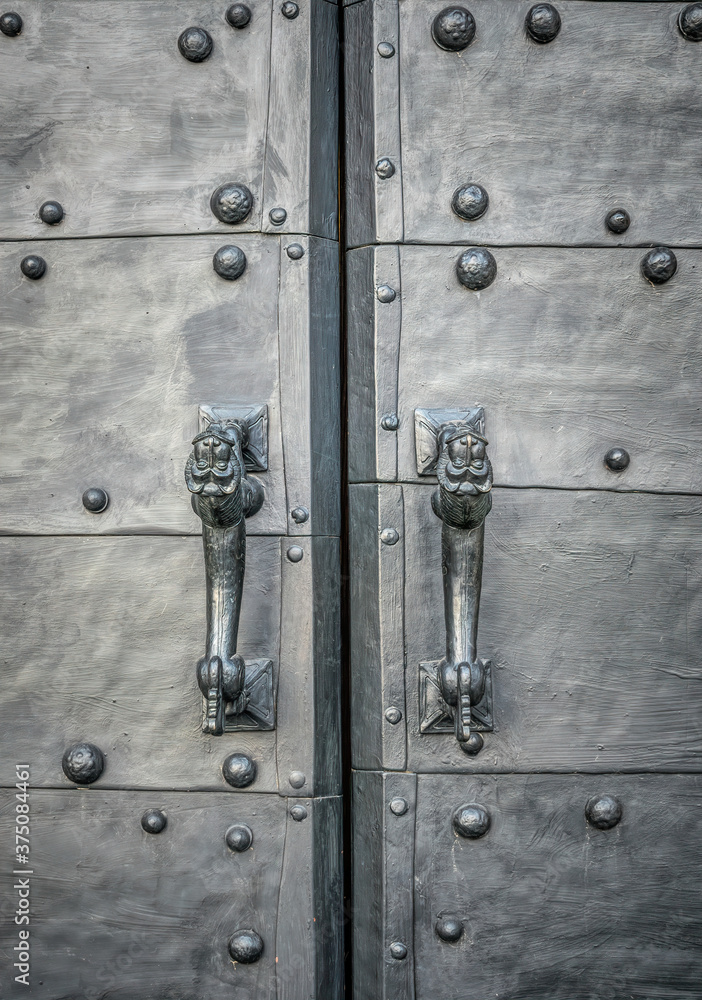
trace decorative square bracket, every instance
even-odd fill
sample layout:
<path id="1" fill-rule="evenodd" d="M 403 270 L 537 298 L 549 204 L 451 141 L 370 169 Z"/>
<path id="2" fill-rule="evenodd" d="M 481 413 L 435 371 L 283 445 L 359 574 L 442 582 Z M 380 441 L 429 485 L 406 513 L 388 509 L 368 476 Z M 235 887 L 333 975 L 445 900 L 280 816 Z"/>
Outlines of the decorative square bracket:
<path id="1" fill-rule="evenodd" d="M 484 437 L 485 431 L 484 407 L 475 406 L 456 409 L 436 409 L 418 408 L 414 410 L 415 424 L 415 450 L 417 470 L 418 474 L 424 476 L 435 475 L 440 452 L 439 435 L 442 427 L 453 425 L 470 425 Z"/>
<path id="2" fill-rule="evenodd" d="M 239 421 L 245 423 L 248 429 L 248 439 L 242 449 L 246 472 L 268 471 L 268 405 L 252 406 L 240 406 L 225 404 L 214 405 L 200 404 L 198 414 L 200 432 L 206 431 L 210 424 L 225 424 L 232 421 Z"/>

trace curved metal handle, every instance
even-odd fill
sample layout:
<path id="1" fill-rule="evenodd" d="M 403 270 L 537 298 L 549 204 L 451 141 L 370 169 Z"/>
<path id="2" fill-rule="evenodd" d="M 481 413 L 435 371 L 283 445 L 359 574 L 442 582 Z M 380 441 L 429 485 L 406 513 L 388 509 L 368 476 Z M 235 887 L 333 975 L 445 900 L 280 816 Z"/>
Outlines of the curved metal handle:
<path id="1" fill-rule="evenodd" d="M 235 416 L 242 409 L 202 407 L 200 411 L 202 430 L 193 440 L 193 449 L 185 466 L 185 482 L 192 496 L 192 508 L 202 522 L 207 594 L 207 634 L 205 655 L 197 663 L 197 681 L 205 699 L 203 731 L 220 736 L 225 730 L 274 729 L 272 687 L 272 665 L 270 660 L 245 661 L 237 651 L 238 632 L 245 573 L 246 537 L 245 519 L 259 512 L 264 500 L 264 488 L 258 480 L 247 475 L 245 454 L 250 442 L 251 421 L 245 416 Z M 262 424 L 264 437 L 266 418 L 265 407 L 252 411 L 256 422 Z"/>

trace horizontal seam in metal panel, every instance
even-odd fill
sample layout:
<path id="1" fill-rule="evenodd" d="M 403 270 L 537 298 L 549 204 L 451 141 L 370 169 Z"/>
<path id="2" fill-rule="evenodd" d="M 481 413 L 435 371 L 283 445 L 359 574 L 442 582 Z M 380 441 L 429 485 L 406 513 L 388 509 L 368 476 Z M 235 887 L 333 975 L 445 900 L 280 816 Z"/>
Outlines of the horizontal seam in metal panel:
<path id="1" fill-rule="evenodd" d="M 156 537 L 174 539 L 196 539 L 201 537 L 199 533 L 188 534 L 151 531 L 120 532 L 88 533 L 60 532 L 14 532 L 6 531 L 0 528 L 0 539 L 11 538 L 133 538 Z M 273 534 L 255 534 L 247 531 L 247 539 L 256 538 L 287 539 L 291 541 L 302 541 L 310 539 L 330 538 L 339 541 L 340 535 L 319 534 L 301 535 Z"/>
<path id="2" fill-rule="evenodd" d="M 496 769 L 466 772 L 458 769 L 438 771 L 396 771 L 356 768 L 352 768 L 353 772 L 361 774 L 394 775 L 401 774 L 414 775 L 419 778 L 425 777 L 448 776 L 472 778 L 479 778 L 493 775 L 512 776 L 544 775 L 564 777 L 573 776 L 605 777 L 610 776 L 688 776 L 702 774 L 702 769 L 678 770 L 665 771 L 661 770 L 628 770 L 624 769 L 590 770 L 557 770 L 540 768 L 528 771 L 516 771 L 512 769 Z"/>
<path id="3" fill-rule="evenodd" d="M 283 794 L 275 790 L 251 790 L 235 792 L 224 788 L 214 788 L 210 786 L 181 788 L 169 786 L 144 786 L 126 785 L 122 786 L 98 785 L 79 787 L 72 785 L 34 785 L 28 784 L 27 789 L 28 793 L 34 792 L 57 791 L 80 793 L 92 793 L 98 795 L 102 792 L 137 792 L 149 795 L 159 792 L 178 794 L 205 794 L 225 795 L 229 797 L 274 796 L 279 799 L 287 799 L 293 802 L 305 801 L 314 802 L 343 799 L 342 794 L 317 796 Z M 0 783 L 0 791 L 16 789 L 16 785 Z"/>
<path id="4" fill-rule="evenodd" d="M 702 497 L 702 492 L 675 490 L 662 490 L 626 488 L 602 487 L 534 485 L 509 485 L 493 484 L 493 490 L 521 490 L 588 493 L 606 493 L 622 495 L 648 495 L 678 497 Z M 436 480 L 432 478 L 426 481 L 410 480 L 369 480 L 350 481 L 349 485 L 410 486 L 436 486 Z"/>
<path id="5" fill-rule="evenodd" d="M 428 249 L 436 247 L 458 247 L 481 246 L 497 249 L 553 249 L 557 250 L 580 249 L 644 250 L 663 245 L 664 241 L 660 240 L 634 244 L 567 243 L 503 243 L 475 241 L 457 241 L 423 242 L 406 240 L 401 242 L 384 243 L 380 242 L 346 246 L 346 251 L 387 246 L 424 247 Z M 665 242 L 666 247 L 676 250 L 697 250 L 702 249 L 702 243 L 676 244 Z"/>
<path id="6" fill-rule="evenodd" d="M 40 236 L 16 237 L 0 236 L 0 247 L 4 244 L 29 243 L 41 242 L 46 243 L 62 243 L 92 240 L 140 239 L 179 238 L 188 238 L 192 239 L 205 237 L 220 238 L 230 237 L 234 234 L 228 231 L 205 231 L 194 233 L 140 233 L 114 234 L 106 233 L 56 237 Z M 255 230 L 256 231 L 239 231 L 236 235 L 242 237 L 264 237 L 279 240 L 306 237 L 324 242 L 334 246 L 338 246 L 338 240 L 334 240 L 311 233 L 278 233 L 273 233 Z"/>

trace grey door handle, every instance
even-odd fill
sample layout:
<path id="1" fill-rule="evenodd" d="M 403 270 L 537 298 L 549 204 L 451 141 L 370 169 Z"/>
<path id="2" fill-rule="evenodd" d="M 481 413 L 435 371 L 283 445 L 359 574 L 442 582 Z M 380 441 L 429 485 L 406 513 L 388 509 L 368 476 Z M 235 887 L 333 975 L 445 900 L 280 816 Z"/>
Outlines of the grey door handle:
<path id="1" fill-rule="evenodd" d="M 206 652 L 197 665 L 197 681 L 204 698 L 203 731 L 220 736 L 225 730 L 272 729 L 275 724 L 271 660 L 246 661 L 237 651 L 238 633 L 245 574 L 246 540 L 245 520 L 258 512 L 264 503 L 264 487 L 259 480 L 247 474 L 248 469 L 266 470 L 267 466 L 267 407 L 214 407 L 200 406 L 200 431 L 193 440 L 193 449 L 185 466 L 185 479 L 194 511 L 201 520 L 205 562 L 207 623 Z"/>
<path id="2" fill-rule="evenodd" d="M 416 409 L 415 414 L 415 439 L 418 471 L 421 475 L 436 474 L 439 486 L 431 496 L 432 509 L 442 522 L 441 542 L 446 645 L 446 654 L 443 660 L 420 663 L 421 732 L 444 732 L 453 730 L 461 749 L 470 754 L 478 753 L 484 744 L 480 732 L 492 729 L 491 663 L 477 657 L 477 635 L 483 564 L 484 521 L 492 506 L 492 469 L 487 453 L 488 442 L 484 433 L 484 411 L 480 406 L 457 411 Z"/>

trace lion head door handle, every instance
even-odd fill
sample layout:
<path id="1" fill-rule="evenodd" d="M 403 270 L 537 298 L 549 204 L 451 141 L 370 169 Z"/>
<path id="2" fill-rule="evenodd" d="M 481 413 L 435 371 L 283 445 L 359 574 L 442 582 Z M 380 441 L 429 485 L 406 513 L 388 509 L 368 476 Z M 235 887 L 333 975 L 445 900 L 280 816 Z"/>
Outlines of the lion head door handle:
<path id="1" fill-rule="evenodd" d="M 246 474 L 249 469 L 267 470 L 267 407 L 214 407 L 200 406 L 200 430 L 192 442 L 193 448 L 185 466 L 185 479 L 194 511 L 202 522 L 207 598 L 207 634 L 205 655 L 197 663 L 197 681 L 204 698 L 203 731 L 217 736 L 228 730 L 271 729 L 275 727 L 272 664 L 268 659 L 246 661 L 237 651 L 238 632 L 245 573 L 246 537 L 245 521 L 260 510 L 264 500 L 264 487 L 259 480 Z"/>
<path id="2" fill-rule="evenodd" d="M 470 754 L 478 753 L 483 745 L 482 731 L 492 730 L 491 662 L 477 658 L 477 635 L 483 561 L 484 521 L 492 506 L 492 469 L 487 454 L 488 442 L 484 433 L 484 412 L 481 406 L 457 411 L 415 409 L 415 437 L 417 468 L 420 475 L 436 474 L 438 485 L 431 498 L 432 509 L 442 522 L 441 542 L 446 643 L 446 656 L 441 660 L 420 663 L 420 729 L 422 733 L 454 732 L 461 749 Z"/>

